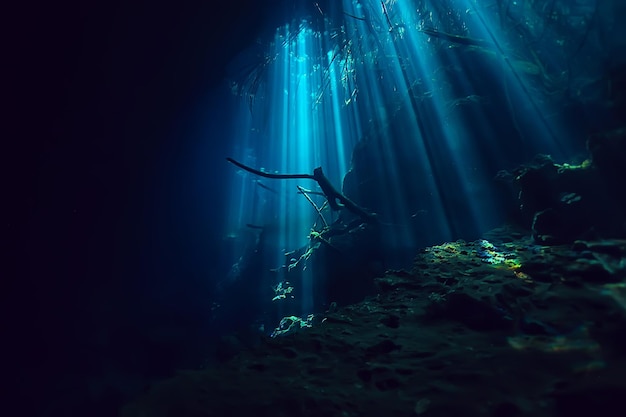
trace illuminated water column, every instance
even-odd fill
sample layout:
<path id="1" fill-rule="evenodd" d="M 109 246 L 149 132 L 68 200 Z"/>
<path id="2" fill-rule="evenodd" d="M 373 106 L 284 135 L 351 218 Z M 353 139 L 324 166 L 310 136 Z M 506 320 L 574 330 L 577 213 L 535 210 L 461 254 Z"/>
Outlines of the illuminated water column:
<path id="1" fill-rule="evenodd" d="M 414 24 L 415 17 L 409 13 L 400 20 L 398 14 L 399 2 L 385 2 L 384 9 L 380 1 L 368 0 L 357 2 L 344 0 L 344 11 L 355 18 L 347 19 L 348 32 L 362 43 L 362 49 L 366 51 L 358 74 L 359 92 L 358 100 L 362 123 L 368 123 L 369 128 L 377 131 L 378 150 L 386 194 L 380 197 L 387 202 L 384 215 L 387 222 L 397 225 L 388 238 L 389 244 L 400 247 L 409 247 L 414 244 L 413 231 L 410 224 L 414 217 L 428 217 L 423 221 L 442 235 L 451 236 L 441 194 L 442 190 L 433 166 L 438 162 L 427 148 L 427 143 L 424 136 L 428 129 L 433 130 L 437 125 L 436 121 L 428 120 L 429 126 L 424 126 L 419 105 L 411 95 L 418 84 L 425 93 L 433 92 L 434 87 L 429 85 L 429 62 L 433 59 L 423 51 L 426 38 L 413 44 L 406 38 L 408 32 L 416 30 L 403 18 L 411 18 Z M 406 164 L 402 166 L 399 161 L 409 158 L 412 169 L 411 176 L 407 175 Z M 418 193 L 419 203 L 412 202 Z"/>
<path id="2" fill-rule="evenodd" d="M 518 152 L 558 154 L 560 147 L 553 134 L 557 127 L 548 125 L 540 116 L 542 109 L 529 93 L 527 81 L 512 62 L 513 51 L 500 45 L 507 38 L 471 1 L 463 0 L 449 1 L 460 10 L 444 10 L 441 17 L 426 9 L 436 3 L 402 0 L 343 0 L 339 15 L 329 17 L 323 30 L 314 32 L 306 22 L 295 21 L 279 28 L 267 53 L 270 61 L 252 108 L 242 104 L 241 133 L 236 139 L 234 157 L 248 164 L 271 172 L 309 174 L 320 165 L 332 183 L 339 187 L 350 165 L 351 153 L 358 140 L 367 137 L 372 143 L 380 189 L 376 190 L 381 218 L 390 226 L 385 244 L 401 247 L 424 243 L 423 237 L 435 236 L 435 243 L 498 225 L 498 209 L 491 181 L 499 169 L 511 168 L 506 162 L 519 159 Z M 276 247 L 275 267 L 285 263 L 284 253 L 304 247 L 316 216 L 314 209 L 297 191 L 297 184 L 315 190 L 318 185 L 308 180 L 264 180 L 243 173 L 233 181 L 230 229 L 243 228 L 248 222 L 272 228 Z M 499 41 L 465 48 L 430 33 L 449 27 L 449 20 L 455 20 L 463 35 L 485 41 Z M 298 290 L 305 307 L 310 305 L 310 277 L 305 277 Z M 524 120 L 524 132 L 502 136 L 501 131 L 512 132 L 515 120 Z M 314 196 L 320 206 L 322 197 Z"/>
<path id="3" fill-rule="evenodd" d="M 543 148 L 543 152 L 550 154 L 558 158 L 565 158 L 568 153 L 567 137 L 560 120 L 547 120 L 546 115 L 553 113 L 553 109 L 549 108 L 548 104 L 534 93 L 530 88 L 529 75 L 536 75 L 536 71 L 542 71 L 539 67 L 540 63 L 522 60 L 516 56 L 516 51 L 505 45 L 514 45 L 507 37 L 514 33 L 503 26 L 493 8 L 481 7 L 469 0 L 459 0 L 463 6 L 472 11 L 475 18 L 471 20 L 473 33 L 477 36 L 493 43 L 495 52 L 501 66 L 503 75 L 506 79 L 508 88 L 510 110 L 519 114 L 519 124 L 523 127 L 526 123 L 531 124 L 525 133 L 528 141 L 531 141 L 531 145 Z M 520 8 L 523 2 L 512 2 L 510 8 Z M 524 13 L 536 13 L 529 7 L 524 7 Z M 545 19 L 545 16 L 538 16 L 541 20 Z M 528 16 L 529 19 L 537 16 Z"/>
<path id="4" fill-rule="evenodd" d="M 380 156 L 390 188 L 389 209 L 399 221 L 416 211 L 428 213 L 422 227 L 435 226 L 439 235 L 456 238 L 459 233 L 478 232 L 497 225 L 500 220 L 492 179 L 499 169 L 511 168 L 510 161 L 519 161 L 521 151 L 531 157 L 538 152 L 549 153 L 557 157 L 563 154 L 558 127 L 546 121 L 544 115 L 550 109 L 542 108 L 528 89 L 529 81 L 522 72 L 517 71 L 513 58 L 515 51 L 500 44 L 515 45 L 506 39 L 507 34 L 482 13 L 492 6 L 467 0 L 451 1 L 443 8 L 441 3 L 404 0 L 362 0 L 358 2 L 343 0 L 344 11 L 354 18 L 345 20 L 354 39 L 360 39 L 366 51 L 376 56 L 376 60 L 364 61 L 359 73 L 360 108 L 362 120 L 375 120 L 385 141 L 380 150 Z M 428 30 L 454 36 L 461 35 L 484 41 L 480 46 L 458 44 L 428 34 Z M 396 165 L 409 154 L 414 161 L 413 181 L 406 181 L 406 168 L 400 176 Z M 407 197 L 412 192 L 422 195 L 421 207 Z M 454 26 L 449 22 L 454 22 L 459 33 L 445 33 L 446 28 Z M 505 123 L 514 127 L 504 128 L 497 123 Z M 402 212 L 402 207 L 407 207 L 409 212 Z M 439 17 L 434 11 L 445 13 Z"/>
<path id="5" fill-rule="evenodd" d="M 299 26 L 289 25 L 279 29 L 273 47 L 277 63 L 270 68 L 267 102 L 269 113 L 269 153 L 265 152 L 264 165 L 283 173 L 312 173 L 314 168 L 321 166 L 329 179 L 339 187 L 349 165 L 350 153 L 358 138 L 346 125 L 349 119 L 348 113 L 353 110 L 345 106 L 339 86 L 341 75 L 335 65 L 325 65 L 328 51 L 324 50 L 322 34 L 309 29 L 304 21 Z M 317 217 L 315 210 L 305 198 L 297 193 L 296 185 L 318 191 L 317 184 L 312 181 L 283 181 L 280 186 L 280 205 L 277 211 L 279 222 L 279 247 L 286 252 L 300 248 L 307 244 L 309 232 Z M 303 279 L 298 288 L 304 313 L 311 307 L 312 268 L 309 264 L 303 274 Z M 323 198 L 312 196 L 320 207 L 323 203 Z M 278 254 L 277 262 L 284 262 L 282 255 Z"/>
<path id="6" fill-rule="evenodd" d="M 493 204 L 496 199 L 489 187 L 499 160 L 501 168 L 511 169 L 506 161 L 525 162 L 538 153 L 550 154 L 559 160 L 566 158 L 568 151 L 564 145 L 567 136 L 559 120 L 547 120 L 546 115 L 553 112 L 531 87 L 537 75 L 529 68 L 535 65 L 523 59 L 526 49 L 519 50 L 520 40 L 514 36 L 516 32 L 502 23 L 496 12 L 497 8 L 490 3 L 465 0 L 457 0 L 456 5 L 468 37 L 482 42 L 477 46 L 461 48 L 456 45 L 448 46 L 449 50 L 459 52 L 446 54 L 449 61 L 457 70 L 456 85 L 466 92 L 460 96 L 449 95 L 441 111 L 445 141 L 458 168 L 459 184 L 467 198 L 473 219 L 483 229 L 494 226 L 489 219 L 497 215 L 498 207 Z M 504 119 L 512 127 L 510 136 L 503 136 L 495 126 Z M 480 170 L 485 166 L 495 167 L 493 171 Z M 499 102 L 489 102 L 495 97 L 501 97 Z M 515 153 L 525 154 L 523 161 Z M 485 85 L 492 87 L 485 94 Z M 512 2 L 510 7 L 515 7 L 516 2 Z M 491 112 L 484 111 L 491 106 Z"/>
<path id="7" fill-rule="evenodd" d="M 410 92 L 404 96 L 405 107 L 412 109 L 413 114 L 409 124 L 415 142 L 414 149 L 420 157 L 420 163 L 428 167 L 437 199 L 434 206 L 439 214 L 436 224 L 453 239 L 470 230 L 486 230 L 483 219 L 489 219 L 493 212 L 491 206 L 495 196 L 483 193 L 479 186 L 491 183 L 491 179 L 477 175 L 476 167 L 483 161 L 478 156 L 483 150 L 484 144 L 472 141 L 470 133 L 484 127 L 476 120 L 456 120 L 451 117 L 456 97 L 451 84 L 468 84 L 463 71 L 452 74 L 443 69 L 449 65 L 447 61 L 449 49 L 439 46 L 439 51 L 422 29 L 437 23 L 437 19 L 448 19 L 449 16 L 436 16 L 429 21 L 419 14 L 411 1 L 397 0 L 390 11 L 390 16 L 400 21 L 402 26 L 394 27 L 399 33 L 395 36 L 393 42 L 396 53 L 402 58 L 398 66 L 401 70 L 405 88 Z M 411 90 L 411 84 L 417 81 L 426 95 L 417 98 Z"/>
<path id="8" fill-rule="evenodd" d="M 352 150 L 358 139 L 358 129 L 354 129 L 355 119 L 352 108 L 343 99 L 340 62 L 330 65 L 323 35 L 308 28 L 306 22 L 294 22 L 277 29 L 274 41 L 268 53 L 273 59 L 266 69 L 262 91 L 257 96 L 252 110 L 246 109 L 240 120 L 244 130 L 236 142 L 235 158 L 243 158 L 245 163 L 267 172 L 291 174 L 312 174 L 315 167 L 322 167 L 329 180 L 339 188 L 348 169 Z M 308 243 L 309 233 L 316 220 L 317 214 L 312 206 L 297 190 L 297 185 L 319 192 L 316 182 L 309 180 L 272 180 L 260 179 L 240 172 L 240 178 L 233 181 L 238 192 L 233 192 L 231 218 L 241 227 L 250 222 L 272 229 L 273 266 L 277 267 L 290 260 L 284 254 L 305 247 Z M 301 282 L 296 285 L 297 296 L 305 313 L 310 313 L 312 305 L 312 265 L 307 265 Z M 253 213 L 250 208 L 259 206 L 254 200 L 255 193 L 264 195 L 265 209 Z M 321 207 L 324 198 L 312 194 L 313 200 Z"/>

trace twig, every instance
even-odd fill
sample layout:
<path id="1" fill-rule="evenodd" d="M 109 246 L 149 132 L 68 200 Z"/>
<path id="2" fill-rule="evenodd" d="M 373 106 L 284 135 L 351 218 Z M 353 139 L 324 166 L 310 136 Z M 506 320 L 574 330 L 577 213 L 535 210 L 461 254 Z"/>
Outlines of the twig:
<path id="1" fill-rule="evenodd" d="M 299 192 L 303 194 L 305 198 L 309 201 L 316 211 L 321 219 L 323 223 L 325 228 L 329 227 L 322 213 L 321 210 L 310 197 L 307 192 L 309 190 L 305 190 L 302 186 L 297 186 Z"/>

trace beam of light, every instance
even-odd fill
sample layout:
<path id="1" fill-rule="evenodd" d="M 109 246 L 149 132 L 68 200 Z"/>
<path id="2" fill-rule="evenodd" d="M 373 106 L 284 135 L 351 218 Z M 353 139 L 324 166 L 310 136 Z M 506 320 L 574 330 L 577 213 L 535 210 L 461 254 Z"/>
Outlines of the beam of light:
<path id="1" fill-rule="evenodd" d="M 561 160 L 571 156 L 561 140 L 568 135 L 557 118 L 546 117 L 555 110 L 533 90 L 533 81 L 544 73 L 533 51 L 520 51 L 520 41 L 497 20 L 498 8 L 491 3 L 466 0 L 431 1 L 391 0 L 341 0 L 341 7 L 325 12 L 324 28 L 313 30 L 306 19 L 279 27 L 267 53 L 269 63 L 252 109 L 245 103 L 241 108 L 242 131 L 233 156 L 246 164 L 272 172 L 309 174 L 320 165 L 330 180 L 339 188 L 349 168 L 355 171 L 351 199 L 377 213 L 388 228 L 382 243 L 388 251 L 413 251 L 417 247 L 460 238 L 473 238 L 505 221 L 492 180 L 500 169 L 510 169 L 542 152 Z M 256 179 L 245 173 L 234 182 L 229 228 L 235 230 L 253 222 L 273 230 L 277 266 L 289 261 L 283 254 L 304 246 L 317 216 L 310 203 L 296 192 L 297 185 L 315 189 L 317 184 L 286 180 L 265 182 L 275 193 L 254 185 Z M 303 304 L 303 314 L 312 305 L 310 274 L 306 271 L 298 292 Z M 317 205 L 323 204 L 320 196 L 313 196 Z"/>
<path id="2" fill-rule="evenodd" d="M 265 88 L 257 98 L 252 114 L 242 102 L 240 125 L 252 130 L 242 134 L 234 156 L 247 164 L 263 170 L 288 174 L 312 174 L 315 167 L 322 166 L 328 179 L 340 189 L 343 177 L 348 171 L 351 152 L 358 140 L 359 129 L 354 127 L 354 116 L 343 111 L 348 104 L 344 102 L 340 89 L 350 87 L 341 77 L 349 63 L 341 58 L 330 61 L 330 52 L 323 47 L 322 34 L 312 31 L 304 20 L 278 28 L 269 53 L 275 59 L 267 71 Z M 312 181 L 283 180 L 263 183 L 278 192 L 272 194 L 258 188 L 251 190 L 255 178 L 241 171 L 241 176 L 233 188 L 239 191 L 232 194 L 230 228 L 239 229 L 251 221 L 272 230 L 275 240 L 272 247 L 275 251 L 274 268 L 291 263 L 299 257 L 298 253 L 290 253 L 307 245 L 309 233 L 316 221 L 317 213 L 310 203 L 297 192 L 297 185 L 316 191 L 318 186 Z M 312 303 L 311 266 L 304 270 L 297 292 L 304 313 L 310 310 Z M 319 207 L 324 203 L 321 197 L 312 194 L 312 198 Z M 320 65 L 320 57 L 325 58 L 326 65 Z M 260 203 L 255 201 L 255 195 L 259 195 Z"/>
<path id="3" fill-rule="evenodd" d="M 463 0 L 447 2 L 454 8 L 444 9 L 445 15 L 438 15 L 437 2 L 418 2 L 406 0 L 382 1 L 365 0 L 358 2 L 343 0 L 344 10 L 351 15 L 365 17 L 347 21 L 348 31 L 354 33 L 353 38 L 361 39 L 365 49 L 376 52 L 376 59 L 360 70 L 359 99 L 362 120 L 376 120 L 379 137 L 387 137 L 380 154 L 392 195 L 387 208 L 391 221 L 401 223 L 408 213 L 424 213 L 422 221 L 416 221 L 412 236 L 431 230 L 438 239 L 473 236 L 503 221 L 492 182 L 496 171 L 531 159 L 537 153 L 548 153 L 559 159 L 569 156 L 563 144 L 566 135 L 556 121 L 548 121 L 545 116 L 553 111 L 534 96 L 525 72 L 535 68 L 530 62 L 515 57 L 515 40 L 503 30 L 486 4 Z M 463 35 L 482 40 L 474 45 L 447 42 L 441 38 L 429 36 L 427 30 L 452 35 Z M 415 168 L 407 179 L 407 164 L 400 163 L 412 157 Z M 412 241 L 396 233 L 397 244 L 404 245 Z M 421 11 L 418 4 L 426 6 Z"/>

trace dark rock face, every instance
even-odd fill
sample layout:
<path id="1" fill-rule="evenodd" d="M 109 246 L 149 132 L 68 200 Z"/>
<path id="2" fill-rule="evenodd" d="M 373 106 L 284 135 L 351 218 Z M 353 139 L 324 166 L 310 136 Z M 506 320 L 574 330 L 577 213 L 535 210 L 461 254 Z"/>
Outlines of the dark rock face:
<path id="1" fill-rule="evenodd" d="M 593 164 L 608 181 L 623 181 L 623 176 L 626 171 L 626 127 L 612 131 L 599 133 L 591 136 L 587 142 L 587 147 L 590 153 Z"/>
<path id="2" fill-rule="evenodd" d="M 580 165 L 558 164 L 548 156 L 540 155 L 529 164 L 519 168 L 515 175 L 515 180 L 520 189 L 519 199 L 523 220 L 532 228 L 534 240 L 546 244 L 559 244 L 589 237 L 617 238 L 626 236 L 626 195 L 622 178 L 626 178 L 626 128 L 616 130 L 590 136 L 587 144 L 591 158 Z"/>
<path id="3" fill-rule="evenodd" d="M 366 296 L 374 292 L 374 279 L 384 273 L 384 258 L 380 246 L 380 231 L 376 225 L 368 225 L 364 224 L 346 233 L 330 237 L 327 245 L 321 245 L 313 255 L 310 260 L 315 275 L 314 280 L 317 299 L 326 305 L 331 302 L 335 302 L 340 305 L 344 305 L 362 300 Z"/>

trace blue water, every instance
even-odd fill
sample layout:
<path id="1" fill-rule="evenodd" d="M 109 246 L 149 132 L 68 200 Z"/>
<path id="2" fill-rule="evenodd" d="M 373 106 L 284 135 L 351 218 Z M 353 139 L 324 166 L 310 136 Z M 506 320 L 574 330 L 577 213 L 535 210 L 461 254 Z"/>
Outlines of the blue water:
<path id="1" fill-rule="evenodd" d="M 6 218 L 18 285 L 29 300 L 13 309 L 15 330 L 28 348 L 19 381 L 42 399 L 31 410 L 41 416 L 108 413 L 143 390 L 152 379 L 169 376 L 178 368 L 198 368 L 230 354 L 221 350 L 220 338 L 237 331 L 241 345 L 253 345 L 259 335 L 271 335 L 283 316 L 305 317 L 325 311 L 333 302 L 352 303 L 370 293 L 359 278 L 376 276 L 391 268 L 408 268 L 418 248 L 458 239 L 476 240 L 485 232 L 504 223 L 521 221 L 513 188 L 495 180 L 501 170 L 511 170 L 540 154 L 549 154 L 557 162 L 580 163 L 588 157 L 584 144 L 589 134 L 622 126 L 626 34 L 618 25 L 624 6 L 610 1 L 331 0 L 317 1 L 276 0 L 187 6 L 137 2 L 88 6 L 45 6 L 32 20 L 34 29 L 20 32 L 25 46 L 17 46 L 15 107 L 25 115 L 7 164 L 8 191 L 17 207 Z M 325 230 L 316 206 L 329 226 L 349 226 L 350 212 L 329 210 L 317 182 L 310 179 L 267 179 L 228 164 L 227 157 L 267 173 L 311 175 L 320 166 L 332 185 L 377 219 L 377 227 L 350 224 L 348 238 L 328 245 L 311 237 Z"/>

